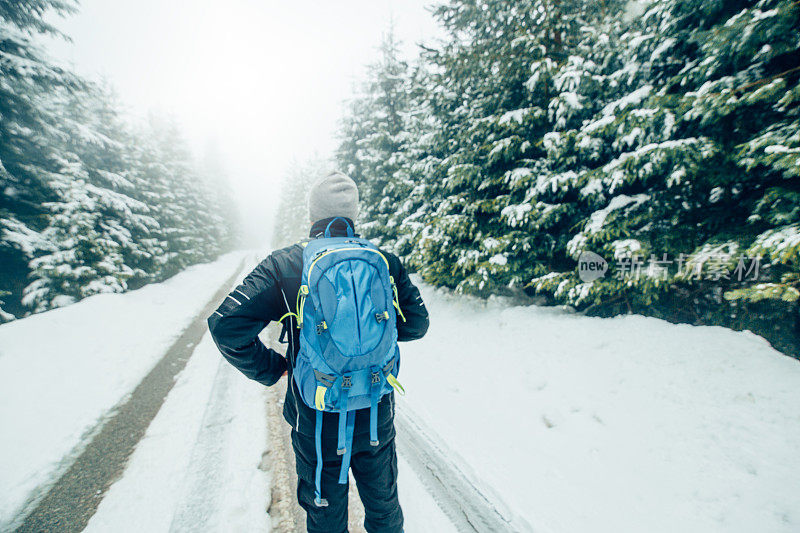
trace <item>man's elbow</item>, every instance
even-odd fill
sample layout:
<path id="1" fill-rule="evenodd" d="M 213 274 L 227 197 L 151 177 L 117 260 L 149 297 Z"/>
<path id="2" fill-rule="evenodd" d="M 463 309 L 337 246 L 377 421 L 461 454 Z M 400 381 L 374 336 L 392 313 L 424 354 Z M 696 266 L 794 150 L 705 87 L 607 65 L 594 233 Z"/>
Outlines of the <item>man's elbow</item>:
<path id="1" fill-rule="evenodd" d="M 411 341 L 420 339 L 426 334 L 429 328 L 429 315 L 425 315 L 409 317 L 408 321 L 399 325 L 398 330 L 398 341 Z"/>
<path id="2" fill-rule="evenodd" d="M 422 338 L 427 332 L 429 328 L 430 323 L 429 319 L 429 315 L 426 313 L 423 318 L 419 329 L 419 337 L 417 338 Z"/>
<path id="3" fill-rule="evenodd" d="M 224 355 L 229 355 L 227 354 L 237 347 L 237 339 L 235 339 L 233 334 L 230 330 L 230 325 L 216 312 L 207 319 L 208 330 L 213 341 L 219 350 Z"/>
<path id="4" fill-rule="evenodd" d="M 212 315 L 208 317 L 207 322 L 208 329 L 211 336 L 214 341 L 218 344 L 218 340 L 220 333 L 220 326 L 219 328 L 220 320 L 220 315 L 215 311 Z"/>

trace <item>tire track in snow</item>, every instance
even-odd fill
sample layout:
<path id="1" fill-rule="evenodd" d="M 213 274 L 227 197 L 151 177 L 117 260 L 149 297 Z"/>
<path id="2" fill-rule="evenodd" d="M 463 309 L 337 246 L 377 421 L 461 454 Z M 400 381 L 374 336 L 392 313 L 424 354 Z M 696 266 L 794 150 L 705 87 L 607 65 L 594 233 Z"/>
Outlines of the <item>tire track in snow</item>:
<path id="1" fill-rule="evenodd" d="M 231 386 L 234 382 L 236 370 L 220 357 L 209 401 L 206 405 L 201 426 L 194 444 L 182 496 L 170 526 L 169 532 L 195 531 L 207 525 L 216 512 L 221 498 L 221 482 L 226 464 L 221 460 L 225 455 L 229 437 L 229 424 L 234 418 Z"/>
<path id="2" fill-rule="evenodd" d="M 473 480 L 449 460 L 451 455 L 440 444 L 441 440 L 429 429 L 414 421 L 416 419 L 407 407 L 397 404 L 395 423 L 397 430 L 398 455 L 408 463 L 432 499 L 460 532 L 494 533 L 520 533 L 533 531 L 529 525 L 506 509 L 499 499 L 478 488 Z M 295 494 L 296 482 L 295 459 L 290 437 L 291 427 L 282 417 L 282 408 L 288 382 L 284 377 L 268 389 L 268 411 L 270 444 L 270 457 L 273 485 L 272 501 L 269 512 L 276 533 L 305 533 L 305 512 L 297 503 Z M 364 533 L 363 525 L 364 511 L 351 474 L 350 479 L 348 529 L 354 533 Z M 280 326 L 270 325 L 266 330 L 270 347 L 282 354 L 288 347 L 277 342 L 280 332 Z M 405 513 L 413 513 L 415 509 L 406 509 Z"/>
<path id="3" fill-rule="evenodd" d="M 440 508 L 460 532 L 493 533 L 520 533 L 533 531 L 532 527 L 520 517 L 514 516 L 498 497 L 479 487 L 473 479 L 452 461 L 453 454 L 440 444 L 442 440 L 429 428 L 424 427 L 409 408 L 398 404 L 395 419 L 397 431 L 398 452 L 409 464 L 425 488 Z"/>
<path id="4" fill-rule="evenodd" d="M 112 410 L 90 433 L 90 440 L 81 444 L 81 449 L 71 454 L 74 460 L 40 500 L 28 504 L 33 508 L 21 521 L 15 532 L 36 532 L 43 531 L 78 532 L 83 530 L 101 502 L 107 490 L 122 474 L 129 458 L 175 383 L 175 377 L 185 366 L 207 329 L 206 319 L 228 293 L 244 267 L 246 259 L 242 261 L 235 272 L 223 285 L 158 362 L 123 402 Z"/>

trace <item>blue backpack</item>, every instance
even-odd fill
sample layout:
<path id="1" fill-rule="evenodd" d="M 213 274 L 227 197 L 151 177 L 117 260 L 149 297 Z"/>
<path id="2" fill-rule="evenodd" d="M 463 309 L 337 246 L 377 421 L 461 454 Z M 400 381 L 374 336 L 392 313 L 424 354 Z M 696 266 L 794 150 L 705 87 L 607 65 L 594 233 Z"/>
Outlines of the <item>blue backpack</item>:
<path id="1" fill-rule="evenodd" d="M 405 320 L 400 309 L 396 288 L 386 257 L 369 241 L 354 236 L 352 227 L 340 216 L 326 226 L 323 238 L 308 241 L 304 246 L 301 284 L 297 297 L 297 313 L 288 313 L 283 316 L 295 315 L 300 333 L 300 344 L 293 375 L 302 400 L 316 411 L 315 439 L 317 460 L 315 480 L 315 505 L 327 506 L 320 489 L 322 468 L 321 439 L 323 411 L 338 413 L 338 454 L 343 456 L 338 483 L 347 483 L 356 410 L 370 407 L 370 444 L 377 447 L 377 406 L 382 397 L 394 389 L 403 394 L 403 389 L 397 380 L 400 358 L 397 342 L 396 314 Z M 330 226 L 340 219 L 347 227 L 347 237 L 330 237 Z"/>

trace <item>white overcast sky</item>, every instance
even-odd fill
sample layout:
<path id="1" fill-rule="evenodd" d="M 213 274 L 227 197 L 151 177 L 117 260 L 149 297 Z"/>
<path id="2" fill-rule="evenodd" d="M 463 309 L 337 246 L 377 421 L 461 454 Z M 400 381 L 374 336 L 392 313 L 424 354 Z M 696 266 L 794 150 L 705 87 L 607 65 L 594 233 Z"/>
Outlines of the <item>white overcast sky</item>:
<path id="1" fill-rule="evenodd" d="M 73 40 L 46 44 L 53 56 L 72 64 L 78 72 L 93 78 L 104 76 L 110 81 L 132 113 L 143 115 L 151 110 L 175 115 L 193 146 L 198 152 L 211 141 L 218 144 L 242 208 L 249 237 L 268 239 L 281 179 L 291 160 L 329 154 L 336 145 L 335 137 L 343 103 L 352 93 L 353 84 L 364 76 L 365 65 L 377 57 L 377 46 L 393 19 L 396 34 L 403 42 L 403 51 L 408 59 L 416 56 L 416 43 L 429 41 L 439 33 L 426 7 L 432 0 L 82 0 L 79 13 L 57 23 Z"/>

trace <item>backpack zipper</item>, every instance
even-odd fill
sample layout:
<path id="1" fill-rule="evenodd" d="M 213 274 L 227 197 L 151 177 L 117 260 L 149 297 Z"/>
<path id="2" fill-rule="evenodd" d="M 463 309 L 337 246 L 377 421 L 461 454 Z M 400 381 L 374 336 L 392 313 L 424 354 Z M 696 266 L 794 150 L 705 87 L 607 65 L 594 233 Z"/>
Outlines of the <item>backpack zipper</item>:
<path id="1" fill-rule="evenodd" d="M 308 275 L 309 281 L 310 279 L 312 270 L 318 260 L 327 255 L 336 252 L 343 251 L 364 250 L 376 253 L 382 258 L 387 267 L 390 271 L 388 261 L 384 255 L 380 251 L 365 247 L 349 247 L 347 248 L 339 248 L 331 250 L 326 251 L 315 257 L 310 266 L 309 265 Z"/>
<path id="2" fill-rule="evenodd" d="M 351 284 L 353 289 L 353 293 L 355 305 L 356 316 L 356 320 L 358 339 L 358 347 L 359 353 L 361 350 L 361 340 L 360 319 L 360 315 L 358 305 L 358 297 L 354 280 L 354 277 L 352 269 L 352 265 L 350 265 L 351 279 Z"/>

